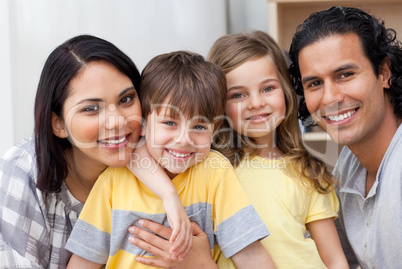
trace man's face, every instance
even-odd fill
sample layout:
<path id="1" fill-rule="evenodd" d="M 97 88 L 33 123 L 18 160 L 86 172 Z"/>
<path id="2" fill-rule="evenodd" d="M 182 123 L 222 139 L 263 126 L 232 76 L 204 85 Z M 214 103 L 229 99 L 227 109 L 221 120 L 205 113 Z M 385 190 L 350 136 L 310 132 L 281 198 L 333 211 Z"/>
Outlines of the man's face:
<path id="1" fill-rule="evenodd" d="M 389 88 L 388 80 L 390 75 L 388 63 L 383 64 L 378 77 L 377 78 L 369 60 L 364 54 L 359 38 L 354 32 L 342 35 L 334 35 L 320 40 L 302 49 L 299 54 L 299 64 L 307 108 L 315 121 L 326 131 L 336 143 L 349 146 L 366 142 L 371 143 L 384 126 L 386 119 L 393 114 L 391 104 L 388 97 L 384 92 L 384 88 Z"/>

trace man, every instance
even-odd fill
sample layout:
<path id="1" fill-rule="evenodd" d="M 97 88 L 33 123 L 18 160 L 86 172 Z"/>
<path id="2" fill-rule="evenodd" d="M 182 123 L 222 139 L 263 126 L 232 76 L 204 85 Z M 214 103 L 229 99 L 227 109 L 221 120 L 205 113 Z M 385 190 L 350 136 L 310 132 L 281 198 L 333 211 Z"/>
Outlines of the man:
<path id="1" fill-rule="evenodd" d="M 290 57 L 293 62 L 290 69 L 297 93 L 302 96 L 300 102 L 300 118 L 305 122 L 311 118 L 327 132 L 336 143 L 345 146 L 339 157 L 334 173 L 341 180 L 338 192 L 341 207 L 338 222 L 338 231 L 351 267 L 356 266 L 358 262 L 362 268 L 402 268 L 401 250 L 402 242 L 402 73 L 402 49 L 399 41 L 395 39 L 396 34 L 394 30 L 385 28 L 384 24 L 360 9 L 341 7 L 333 7 L 327 10 L 312 14 L 304 23 L 299 26 L 293 38 L 290 50 Z"/>

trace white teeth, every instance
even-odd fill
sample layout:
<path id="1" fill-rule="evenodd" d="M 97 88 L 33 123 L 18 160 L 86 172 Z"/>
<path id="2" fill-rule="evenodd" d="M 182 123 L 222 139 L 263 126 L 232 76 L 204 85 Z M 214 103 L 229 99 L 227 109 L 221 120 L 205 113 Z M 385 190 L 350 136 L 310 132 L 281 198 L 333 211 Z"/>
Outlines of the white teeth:
<path id="1" fill-rule="evenodd" d="M 168 152 L 177 157 L 181 157 L 182 158 L 186 157 L 190 155 L 190 153 L 186 154 L 182 154 L 175 152 L 171 150 L 168 150 Z"/>
<path id="2" fill-rule="evenodd" d="M 335 121 L 335 122 L 343 120 L 350 117 L 351 116 L 355 113 L 355 110 L 351 111 L 349 111 L 346 113 L 334 116 L 328 116 L 328 117 L 331 121 Z"/>
<path id="3" fill-rule="evenodd" d="M 118 140 L 101 140 L 98 142 L 108 145 L 114 145 L 119 144 L 125 141 L 126 139 L 126 137 L 124 137 Z"/>

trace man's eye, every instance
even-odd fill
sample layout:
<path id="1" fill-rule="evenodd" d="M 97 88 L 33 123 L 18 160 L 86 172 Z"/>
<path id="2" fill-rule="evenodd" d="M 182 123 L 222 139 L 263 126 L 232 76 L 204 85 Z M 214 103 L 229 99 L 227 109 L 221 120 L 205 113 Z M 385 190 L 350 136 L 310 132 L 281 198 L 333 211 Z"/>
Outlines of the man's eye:
<path id="1" fill-rule="evenodd" d="M 311 83 L 307 86 L 310 87 L 315 87 L 321 85 L 321 82 L 319 81 L 315 81 Z"/>
<path id="2" fill-rule="evenodd" d="M 353 75 L 353 73 L 352 72 L 346 72 L 348 73 L 343 73 L 339 76 L 342 78 L 345 78 Z"/>

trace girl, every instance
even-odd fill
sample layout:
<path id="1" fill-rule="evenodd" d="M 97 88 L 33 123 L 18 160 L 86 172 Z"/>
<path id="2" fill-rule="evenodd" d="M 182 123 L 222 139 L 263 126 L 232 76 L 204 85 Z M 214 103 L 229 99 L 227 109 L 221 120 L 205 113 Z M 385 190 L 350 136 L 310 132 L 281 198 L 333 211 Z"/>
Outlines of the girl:
<path id="1" fill-rule="evenodd" d="M 209 53 L 208 59 L 221 67 L 226 75 L 227 85 L 226 121 L 214 141 L 214 147 L 224 153 L 236 168 L 236 173 L 249 198 L 270 231 L 271 235 L 262 241 L 278 268 L 348 268 L 338 237 L 333 220 L 336 216 L 339 205 L 334 190 L 335 180 L 327 170 L 325 164 L 308 153 L 303 144 L 297 118 L 297 102 L 288 73 L 285 57 L 274 40 L 260 30 L 247 34 L 236 34 L 223 36 L 216 41 Z M 221 259 L 217 263 L 221 265 L 232 261 Z M 307 229 L 312 239 L 304 237 Z"/>

